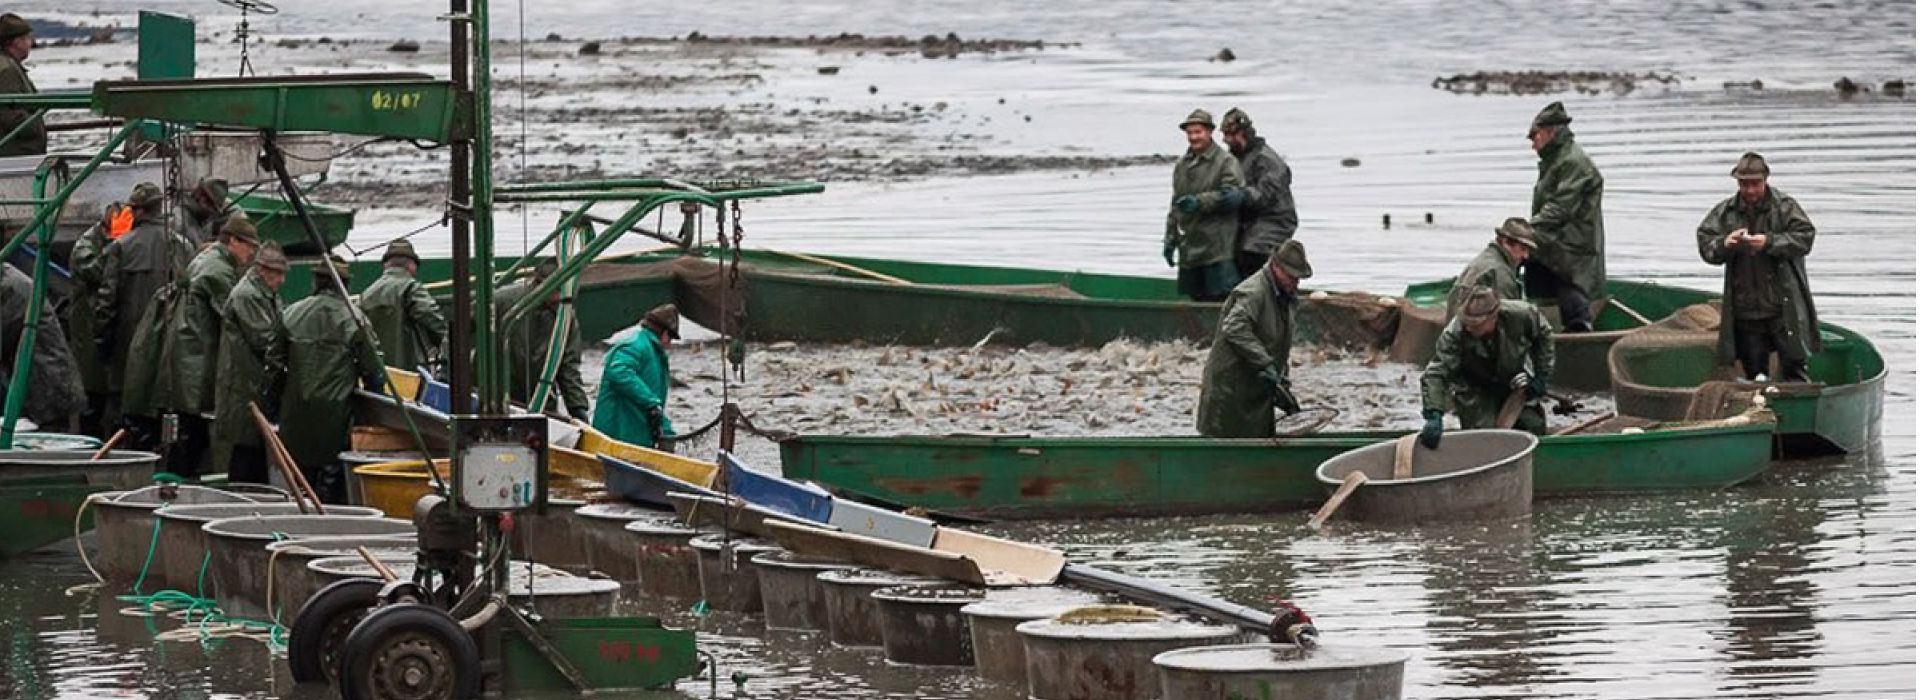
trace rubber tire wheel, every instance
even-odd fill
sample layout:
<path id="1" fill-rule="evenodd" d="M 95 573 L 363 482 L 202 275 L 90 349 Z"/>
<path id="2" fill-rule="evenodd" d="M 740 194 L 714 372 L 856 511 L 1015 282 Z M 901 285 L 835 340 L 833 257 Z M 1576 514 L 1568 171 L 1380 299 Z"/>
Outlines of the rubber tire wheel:
<path id="1" fill-rule="evenodd" d="M 292 676 L 296 683 L 323 683 L 331 681 L 338 664 L 329 664 L 327 658 L 335 645 L 343 642 L 345 638 L 376 603 L 382 582 L 372 579 L 350 579 L 335 582 L 323 588 L 303 604 L 289 632 L 288 659 Z"/>
<path id="2" fill-rule="evenodd" d="M 340 660 L 338 689 L 343 700 L 388 700 L 379 691 L 374 679 L 377 664 L 389 649 L 402 642 L 423 642 L 433 645 L 446 664 L 451 679 L 446 692 L 430 696 L 436 700 L 471 700 L 479 697 L 481 686 L 480 653 L 476 641 L 449 614 L 439 608 L 421 604 L 399 604 L 379 608 L 370 613 L 347 638 Z"/>

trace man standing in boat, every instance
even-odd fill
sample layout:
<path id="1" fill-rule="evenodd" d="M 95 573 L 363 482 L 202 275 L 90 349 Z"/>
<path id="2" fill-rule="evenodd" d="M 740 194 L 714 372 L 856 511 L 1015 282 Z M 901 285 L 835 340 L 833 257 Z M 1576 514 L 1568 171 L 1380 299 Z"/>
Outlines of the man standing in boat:
<path id="1" fill-rule="evenodd" d="M 1298 225 L 1298 218 L 1291 189 L 1291 171 L 1287 164 L 1256 130 L 1249 116 L 1240 108 L 1233 108 L 1224 115 L 1221 126 L 1222 137 L 1232 154 L 1237 157 L 1245 184 L 1239 188 L 1238 229 L 1234 255 L 1237 271 L 1242 279 L 1254 276 L 1264 266 L 1275 249 L 1293 237 Z"/>
<path id="2" fill-rule="evenodd" d="M 161 303 L 158 299 L 182 273 L 193 256 L 192 245 L 166 226 L 162 216 L 163 192 L 154 183 L 141 183 L 134 188 L 126 203 L 133 213 L 133 227 L 124 235 L 112 241 L 101 254 L 100 288 L 92 301 L 97 328 L 95 340 L 97 355 L 106 373 L 108 394 L 107 426 L 126 422 L 132 434 L 129 446 L 140 450 L 156 445 L 158 423 L 147 400 L 158 359 L 158 352 L 135 354 L 136 337 L 141 335 L 143 318 L 148 316 L 148 307 Z"/>
<path id="3" fill-rule="evenodd" d="M 1797 201 L 1769 185 L 1770 168 L 1760 153 L 1744 153 L 1731 173 L 1738 183 L 1738 193 L 1711 209 L 1696 232 L 1700 257 L 1709 264 L 1724 267 L 1722 314 L 1719 332 L 1719 357 L 1725 364 L 1738 360 L 1746 379 L 1757 379 L 1767 372 L 1770 356 L 1778 353 L 1780 381 L 1807 382 L 1806 360 L 1821 349 L 1817 319 L 1803 261 L 1814 244 L 1816 229 Z"/>
<path id="4" fill-rule="evenodd" d="M 1246 196 L 1240 188 L 1242 180 L 1239 164 L 1213 140 L 1214 122 L 1209 112 L 1197 108 L 1180 124 L 1189 148 L 1176 164 L 1173 176 L 1173 195 L 1163 238 L 1163 256 L 1169 266 L 1178 266 L 1178 292 L 1197 301 L 1218 301 L 1225 298 L 1239 280 L 1233 253 L 1239 222 L 1239 210 Z"/>
<path id="5" fill-rule="evenodd" d="M 513 326 L 505 329 L 510 378 L 509 387 L 514 400 L 524 403 L 530 401 L 549 356 L 550 340 L 558 321 L 558 309 L 563 304 L 571 306 L 574 302 L 556 291 Z M 558 395 L 570 416 L 584 420 L 590 415 L 590 406 L 580 369 L 582 340 L 576 313 L 573 322 L 567 324 L 557 371 L 545 406 L 527 406 L 530 411 L 548 413 L 555 402 L 552 397 Z M 495 314 L 501 313 L 529 294 L 557 270 L 557 263 L 549 259 L 537 265 L 529 279 L 517 282 L 498 291 L 495 296 Z"/>
<path id="6" fill-rule="evenodd" d="M 1536 247 L 1534 231 L 1526 219 L 1514 217 L 1508 219 L 1494 231 L 1496 237 L 1470 263 L 1456 279 L 1449 293 L 1447 309 L 1448 320 L 1456 316 L 1472 290 L 1477 287 L 1489 287 L 1503 300 L 1526 300 L 1520 276 L 1520 266 L 1527 261 Z"/>
<path id="7" fill-rule="evenodd" d="M 284 316 L 288 375 L 281 403 L 279 431 L 288 451 L 325 503 L 344 503 L 347 489 L 337 454 L 349 448 L 352 411 L 351 397 L 355 386 L 384 387 L 384 372 L 368 335 L 355 317 L 356 312 L 321 263 L 315 265 L 312 295 L 286 308 Z M 343 283 L 349 281 L 350 269 L 345 261 L 330 255 L 330 262 Z"/>
<path id="8" fill-rule="evenodd" d="M 15 13 L 0 14 L 0 94 L 15 95 L 30 95 L 38 92 L 24 64 L 34 46 L 33 30 L 29 23 Z M 0 137 L 20 129 L 12 140 L 0 145 L 0 157 L 32 155 L 44 155 L 47 149 L 47 134 L 44 118 L 35 119 L 33 109 L 16 108 L 0 110 Z"/>
<path id="9" fill-rule="evenodd" d="M 269 466 L 261 436 L 248 406 L 256 403 L 268 417 L 278 415 L 278 389 L 285 377 L 287 353 L 279 292 L 287 274 L 288 259 L 278 246 L 268 245 L 258 252 L 249 271 L 233 289 L 221 311 L 221 330 L 215 368 L 220 379 L 215 390 L 210 462 L 215 468 L 225 464 L 230 482 L 267 483 Z"/>
<path id="10" fill-rule="evenodd" d="M 1293 414 L 1301 409 L 1291 390 L 1289 361 L 1299 282 L 1313 274 L 1302 243 L 1290 239 L 1276 248 L 1261 272 L 1236 285 L 1222 307 L 1219 326 L 1204 369 L 1196 422 L 1201 435 L 1219 438 L 1271 437 L 1274 433 L 1274 408 Z"/>
<path id="11" fill-rule="evenodd" d="M 671 421 L 664 413 L 670 382 L 668 348 L 672 341 L 679 339 L 679 315 L 675 305 L 667 304 L 652 309 L 644 316 L 641 329 L 629 339 L 613 347 L 607 354 L 592 422 L 593 426 L 613 439 L 657 449 L 674 434 Z"/>
<path id="12" fill-rule="evenodd" d="M 1527 301 L 1502 300 L 1491 288 L 1477 287 L 1472 289 L 1458 316 L 1447 325 L 1436 344 L 1435 354 L 1426 367 L 1421 378 L 1424 425 L 1418 440 L 1429 449 L 1437 448 L 1441 442 L 1444 412 L 1450 407 L 1464 429 L 1511 427 L 1540 435 L 1546 433 L 1546 413 L 1538 401 L 1544 397 L 1554 368 L 1553 329 L 1535 307 Z"/>
<path id="13" fill-rule="evenodd" d="M 168 345 L 161 355 L 170 361 L 166 369 L 172 376 L 170 395 L 155 398 L 160 410 L 177 414 L 181 441 L 168 454 L 174 474 L 198 475 L 208 444 L 209 422 L 205 417 L 213 413 L 217 354 L 220 346 L 221 318 L 228 299 L 240 275 L 260 247 L 255 225 L 242 213 L 226 219 L 217 235 L 218 241 L 204 249 L 188 264 L 181 307 L 168 322 Z"/>
<path id="14" fill-rule="evenodd" d="M 108 206 L 101 220 L 80 235 L 70 252 L 68 268 L 73 289 L 67 305 L 66 330 L 69 348 L 75 358 L 88 403 L 81 421 L 81 433 L 97 435 L 110 426 L 104 424 L 108 393 L 106 371 L 95 347 L 98 326 L 93 303 L 100 287 L 104 251 L 109 244 L 132 230 L 133 214 L 124 204 L 116 202 Z"/>
<path id="15" fill-rule="evenodd" d="M 1603 178 L 1568 128 L 1571 120 L 1560 101 L 1545 107 L 1534 119 L 1527 136 L 1539 157 L 1538 176 L 1533 193 L 1530 223 L 1536 234 L 1537 250 L 1526 264 L 1524 276 L 1528 296 L 1557 299 L 1563 330 L 1575 333 L 1592 331 L 1592 303 L 1605 297 L 1604 229 L 1602 212 Z"/>
<path id="16" fill-rule="evenodd" d="M 388 365 L 411 371 L 429 363 L 438 356 L 441 345 L 447 334 L 447 323 L 431 293 L 415 278 L 420 261 L 410 241 L 398 240 L 388 245 L 382 259 L 383 275 L 359 295 L 359 305 L 372 327 Z"/>

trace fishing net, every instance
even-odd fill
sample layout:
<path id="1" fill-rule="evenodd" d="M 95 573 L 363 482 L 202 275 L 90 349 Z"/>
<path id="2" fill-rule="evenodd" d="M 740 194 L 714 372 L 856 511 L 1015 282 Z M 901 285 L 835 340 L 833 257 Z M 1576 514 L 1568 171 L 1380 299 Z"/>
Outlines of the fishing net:
<path id="1" fill-rule="evenodd" d="M 1326 346 L 1368 350 L 1386 349 L 1394 343 L 1402 312 L 1400 299 L 1389 298 L 1390 303 L 1384 303 L 1379 295 L 1354 292 L 1316 292 L 1304 299 L 1297 320 L 1296 338 Z"/>
<path id="2" fill-rule="evenodd" d="M 1435 345 L 1446 324 L 1446 309 L 1438 306 L 1419 307 L 1403 300 L 1400 305 L 1397 325 L 1389 349 L 1389 360 L 1397 362 L 1423 365 L 1431 359 Z"/>
<path id="3" fill-rule="evenodd" d="M 1736 415 L 1750 405 L 1754 387 L 1733 383 L 1733 369 L 1718 360 L 1720 309 L 1716 303 L 1688 305 L 1660 321 L 1626 334 L 1609 351 L 1608 362 L 1616 404 L 1620 414 L 1665 421 L 1716 419 Z"/>

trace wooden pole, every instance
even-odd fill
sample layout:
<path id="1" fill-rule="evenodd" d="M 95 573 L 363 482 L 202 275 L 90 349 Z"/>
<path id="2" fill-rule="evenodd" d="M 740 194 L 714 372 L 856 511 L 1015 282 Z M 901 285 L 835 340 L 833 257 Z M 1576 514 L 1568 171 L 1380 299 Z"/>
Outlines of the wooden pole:
<path id="1" fill-rule="evenodd" d="M 1325 504 L 1311 517 L 1308 523 L 1309 527 L 1316 530 L 1320 529 L 1352 493 L 1369 480 L 1363 471 L 1356 470 L 1347 474 L 1338 488 Z"/>
<path id="2" fill-rule="evenodd" d="M 123 428 L 118 430 L 91 456 L 90 461 L 97 461 L 102 459 L 128 435 L 127 429 Z"/>
<path id="3" fill-rule="evenodd" d="M 260 433 L 270 458 L 281 470 L 283 476 L 294 493 L 294 502 L 303 514 L 308 511 L 302 501 L 303 496 L 311 502 L 316 514 L 325 515 L 325 508 L 291 456 L 286 450 L 271 422 L 265 416 L 255 403 L 249 402 L 249 408 L 254 422 Z"/>
<path id="4" fill-rule="evenodd" d="M 767 250 L 766 252 L 817 264 L 853 273 L 857 275 L 897 285 L 913 285 L 910 281 L 846 263 L 804 253 L 773 250 Z"/>
<path id="5" fill-rule="evenodd" d="M 1626 305 L 1615 297 L 1609 297 L 1608 303 L 1626 314 L 1643 325 L 1652 325 L 1654 322 L 1636 310 Z"/>
<path id="6" fill-rule="evenodd" d="M 355 550 L 375 571 L 384 581 L 391 582 L 398 580 L 397 575 L 381 561 L 365 546 L 357 546 Z"/>
<path id="7" fill-rule="evenodd" d="M 1606 412 L 1588 420 L 1573 426 L 1569 426 L 1553 432 L 1552 434 L 1556 436 L 1577 434 L 1582 431 L 1600 424 L 1617 416 L 1616 412 Z"/>

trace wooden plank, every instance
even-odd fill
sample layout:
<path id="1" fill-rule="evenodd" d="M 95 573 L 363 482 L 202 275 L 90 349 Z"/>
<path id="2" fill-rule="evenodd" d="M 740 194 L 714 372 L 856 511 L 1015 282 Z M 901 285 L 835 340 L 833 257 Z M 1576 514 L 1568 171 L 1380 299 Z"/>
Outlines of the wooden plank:
<path id="1" fill-rule="evenodd" d="M 1366 483 L 1368 479 L 1363 471 L 1356 470 L 1347 474 L 1343 479 L 1341 485 L 1323 506 L 1308 520 L 1308 526 L 1313 529 L 1318 530 L 1358 488 Z"/>
<path id="2" fill-rule="evenodd" d="M 941 527 L 935 533 L 932 549 L 963 555 L 978 563 L 989 586 L 1013 586 L 1050 585 L 1057 579 L 1065 564 L 1065 554 L 1058 550 L 951 528 Z"/>
<path id="3" fill-rule="evenodd" d="M 766 523 L 770 533 L 784 548 L 799 553 L 844 560 L 868 566 L 948 579 L 981 586 L 1002 586 L 1011 584 L 993 582 L 972 558 L 958 553 L 908 546 L 864 536 L 832 531 L 800 523 L 771 521 Z"/>

